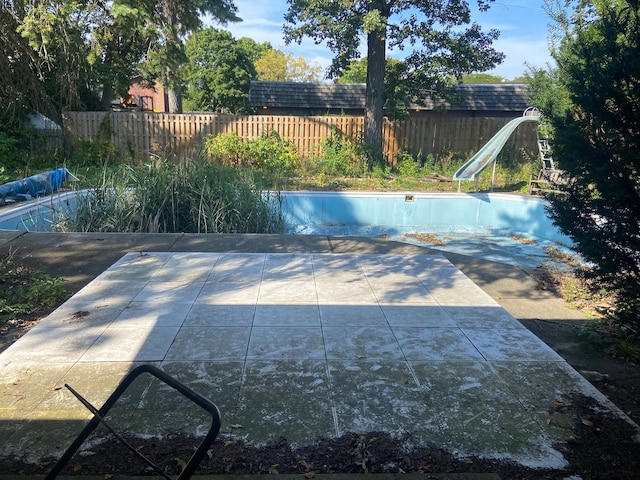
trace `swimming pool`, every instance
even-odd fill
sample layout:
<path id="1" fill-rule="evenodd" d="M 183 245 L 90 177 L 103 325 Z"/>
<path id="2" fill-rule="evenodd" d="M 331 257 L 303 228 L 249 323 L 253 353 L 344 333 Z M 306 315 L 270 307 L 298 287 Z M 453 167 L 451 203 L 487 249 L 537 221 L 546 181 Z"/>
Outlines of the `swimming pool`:
<path id="1" fill-rule="evenodd" d="M 547 246 L 563 247 L 572 243 L 553 224 L 546 212 L 547 200 L 538 197 L 501 193 L 399 192 L 334 192 L 286 191 L 280 193 L 287 233 L 299 235 L 344 235 L 386 238 L 503 262 L 532 266 L 539 264 L 546 256 L 543 249 Z M 50 196 L 0 211 L 0 230 L 51 231 L 55 212 L 73 210 L 76 192 L 60 192 Z"/>

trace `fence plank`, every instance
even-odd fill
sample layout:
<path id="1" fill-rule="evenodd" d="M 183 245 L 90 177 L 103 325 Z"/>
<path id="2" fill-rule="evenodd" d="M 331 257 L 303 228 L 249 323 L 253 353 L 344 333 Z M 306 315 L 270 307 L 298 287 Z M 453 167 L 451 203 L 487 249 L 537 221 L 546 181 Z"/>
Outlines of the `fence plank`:
<path id="1" fill-rule="evenodd" d="M 348 137 L 354 138 L 362 135 L 364 124 L 363 116 L 320 116 L 312 117 L 263 115 L 177 114 L 128 112 L 65 112 L 63 118 L 64 146 L 71 150 L 79 140 L 99 140 L 109 138 L 118 149 L 133 149 L 137 154 L 154 155 L 179 159 L 189 158 L 201 149 L 207 136 L 233 132 L 242 138 L 256 139 L 264 132 L 274 131 L 283 138 L 292 142 L 300 156 L 308 157 L 334 129 Z M 403 151 L 424 157 L 430 154 L 437 158 L 451 151 L 469 155 L 476 151 L 510 119 L 504 118 L 450 116 L 444 114 L 439 116 L 418 117 L 405 120 L 385 121 L 383 125 L 383 152 L 393 165 Z M 521 126 L 510 139 L 505 148 L 515 151 L 523 148 L 535 156 L 537 146 L 535 125 L 528 123 Z"/>

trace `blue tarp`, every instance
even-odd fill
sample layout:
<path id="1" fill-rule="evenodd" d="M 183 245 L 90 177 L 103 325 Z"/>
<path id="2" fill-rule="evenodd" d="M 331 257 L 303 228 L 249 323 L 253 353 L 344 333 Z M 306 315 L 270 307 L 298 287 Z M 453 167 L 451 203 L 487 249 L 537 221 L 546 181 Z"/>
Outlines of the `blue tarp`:
<path id="1" fill-rule="evenodd" d="M 26 200 L 35 197 L 52 194 L 62 187 L 67 178 L 75 180 L 75 179 L 66 168 L 59 168 L 46 172 L 41 173 L 26 178 L 0 185 L 0 205 L 5 204 L 10 197 L 19 197 L 13 200 Z"/>

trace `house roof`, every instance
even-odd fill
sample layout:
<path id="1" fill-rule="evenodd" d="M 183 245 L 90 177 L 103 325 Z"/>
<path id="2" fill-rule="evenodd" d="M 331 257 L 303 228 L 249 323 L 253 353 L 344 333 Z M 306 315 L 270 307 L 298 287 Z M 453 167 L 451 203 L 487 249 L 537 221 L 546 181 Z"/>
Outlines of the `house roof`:
<path id="1" fill-rule="evenodd" d="M 320 110 L 333 109 L 354 109 L 363 110 L 365 106 L 365 84 L 307 83 L 252 81 L 249 93 L 249 102 L 251 106 L 260 107 Z M 529 88 L 523 84 L 500 84 L 462 84 L 457 87 L 463 98 L 462 103 L 452 106 L 447 104 L 437 103 L 439 107 L 444 105 L 448 110 L 467 111 L 498 111 L 521 112 L 528 108 Z M 410 105 L 410 109 L 433 110 L 436 103 L 426 100 L 426 106 Z"/>

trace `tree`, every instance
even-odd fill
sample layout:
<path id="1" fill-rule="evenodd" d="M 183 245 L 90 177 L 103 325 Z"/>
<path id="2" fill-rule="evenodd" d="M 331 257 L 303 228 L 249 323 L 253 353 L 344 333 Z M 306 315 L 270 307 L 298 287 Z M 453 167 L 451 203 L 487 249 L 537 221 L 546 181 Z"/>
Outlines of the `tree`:
<path id="1" fill-rule="evenodd" d="M 262 56 L 255 61 L 255 65 L 259 80 L 269 81 L 292 82 L 318 82 L 320 79 L 321 66 L 317 64 L 309 65 L 303 56 L 295 57 L 289 52 L 285 52 L 275 49 L 265 51 Z"/>
<path id="2" fill-rule="evenodd" d="M 372 157 L 381 158 L 384 93 L 385 60 L 387 47 L 403 49 L 408 42 L 411 46 L 419 43 L 422 47 L 410 53 L 405 60 L 404 84 L 408 86 L 406 92 L 419 100 L 429 94 L 433 97 L 445 97 L 451 93 L 447 76 L 454 75 L 458 80 L 463 74 L 489 70 L 503 59 L 503 55 L 491 48 L 492 41 L 499 36 L 496 30 L 484 34 L 477 24 L 462 28 L 471 22 L 468 2 L 459 0 L 438 1 L 429 0 L 339 0 L 328 2 L 324 0 L 288 0 L 289 8 L 285 16 L 285 40 L 299 42 L 305 37 L 313 38 L 317 43 L 325 42 L 335 55 L 329 73 L 330 77 L 337 77 L 350 61 L 358 58 L 361 36 L 366 37 L 368 66 L 366 82 L 365 119 L 364 139 L 373 151 Z M 479 9 L 486 10 L 491 0 L 478 0 Z"/>
<path id="3" fill-rule="evenodd" d="M 41 0 L 19 1 L 5 0 L 0 9 L 0 21 L 8 30 L 0 43 L 3 71 L 23 72 L 26 76 L 13 86 L 0 87 L 12 98 L 12 106 L 22 102 L 27 109 L 32 103 L 30 96 L 38 100 L 38 104 L 52 111 L 49 116 L 59 120 L 63 109 L 108 108 L 115 93 L 125 94 L 135 77 L 151 81 L 159 78 L 168 91 L 171 111 L 181 111 L 181 66 L 186 60 L 182 40 L 188 33 L 201 28 L 201 15 L 206 14 L 221 22 L 237 21 L 236 9 L 231 0 L 162 0 L 158 3 L 147 0 L 119 0 L 82 2 L 59 0 Z"/>
<path id="4" fill-rule="evenodd" d="M 250 82 L 256 75 L 255 69 L 243 46 L 238 43 L 228 31 L 206 28 L 191 35 L 186 41 L 185 50 L 188 61 L 185 71 L 185 80 L 187 85 L 186 96 L 186 101 L 190 109 L 194 110 L 239 113 L 247 113 L 251 110 L 248 104 L 248 95 Z"/>
<path id="5" fill-rule="evenodd" d="M 554 129 L 553 148 L 555 157 L 570 180 L 562 189 L 564 194 L 552 197 L 550 213 L 555 223 L 573 240 L 575 248 L 593 266 L 589 274 L 600 286 L 614 291 L 617 296 L 618 319 L 632 332 L 640 335 L 640 156 L 640 18 L 640 0 L 622 0 L 608 1 L 596 0 L 577 2 L 571 15 L 558 15 L 568 23 L 559 28 L 566 33 L 553 50 L 558 69 L 547 75 L 537 72 L 532 81 L 534 96 Z"/>
<path id="6" fill-rule="evenodd" d="M 237 46 L 244 52 L 255 66 L 256 61 L 261 57 L 267 52 L 273 49 L 270 42 L 266 41 L 258 44 L 255 40 L 247 37 L 243 37 L 237 40 Z"/>
<path id="7" fill-rule="evenodd" d="M 196 31 L 202 27 L 202 16 L 208 14 L 222 24 L 233 21 L 241 21 L 236 15 L 237 9 L 231 0 L 161 0 L 157 5 L 154 1 L 147 4 L 153 8 L 154 22 L 159 30 L 159 40 L 152 52 L 150 59 L 154 66 L 152 73 L 159 77 L 167 93 L 170 113 L 182 113 L 182 82 L 180 70 L 181 65 L 186 61 L 183 44 L 181 39 L 190 33 Z"/>
<path id="8" fill-rule="evenodd" d="M 91 49 L 90 39 L 93 27 L 98 24 L 95 8 L 74 2 L 50 1 L 36 1 L 29 2 L 4 2 L 0 11 L 3 25 L 0 58 L 12 75 L 3 77 L 4 89 L 13 83 L 14 91 L 8 105 L 22 105 L 27 111 L 35 109 L 41 111 L 57 121 L 61 121 L 61 110 L 94 107 L 97 103 L 96 76 L 89 61 Z"/>
<path id="9" fill-rule="evenodd" d="M 26 40 L 17 31 L 18 23 L 7 7 L 0 9 L 0 30 L 5 33 L 0 36 L 0 87 L 0 102 L 3 107 L 0 111 L 0 124 L 5 128 L 18 124 L 22 117 L 31 111 L 35 110 L 43 112 L 52 118 L 58 119 L 55 107 L 48 95 L 41 80 L 43 66 Z"/>
<path id="10" fill-rule="evenodd" d="M 471 74 L 463 75 L 462 79 L 462 83 L 470 84 L 473 83 L 500 83 L 504 81 L 502 77 L 496 75 L 492 75 L 487 73 L 475 73 Z"/>
<path id="11" fill-rule="evenodd" d="M 349 63 L 347 67 L 343 69 L 337 79 L 337 83 L 366 83 L 367 67 L 367 58 L 365 57 L 359 59 L 353 60 Z"/>

